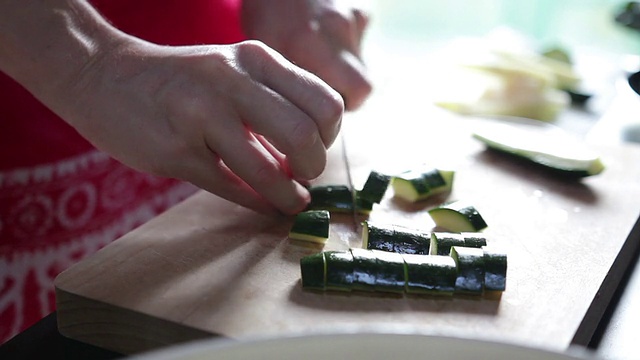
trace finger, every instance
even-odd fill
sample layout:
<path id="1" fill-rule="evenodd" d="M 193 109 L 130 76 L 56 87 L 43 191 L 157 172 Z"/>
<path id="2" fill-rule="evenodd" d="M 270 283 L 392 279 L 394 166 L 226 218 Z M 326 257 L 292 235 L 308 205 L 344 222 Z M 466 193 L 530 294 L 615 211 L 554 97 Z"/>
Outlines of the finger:
<path id="1" fill-rule="evenodd" d="M 326 149 L 321 138 L 316 122 L 294 105 L 275 92 L 261 84 L 251 82 L 246 84 L 237 93 L 242 95 L 233 100 L 237 102 L 236 110 L 243 121 L 250 127 L 250 131 L 261 135 L 268 139 L 269 145 L 274 145 L 277 151 L 275 158 L 281 163 L 286 162 L 277 153 L 287 157 L 292 178 L 312 180 L 321 174 L 326 164 Z"/>
<path id="2" fill-rule="evenodd" d="M 266 139 L 262 135 L 254 134 L 256 137 L 265 148 L 266 150 L 270 152 L 273 157 L 279 162 L 283 169 L 289 176 L 294 177 L 293 172 L 292 174 L 291 168 L 287 160 L 286 156 L 279 151 Z M 310 185 L 310 181 L 304 179 L 300 179 L 296 178 L 294 179 L 307 189 Z"/>
<path id="3" fill-rule="evenodd" d="M 181 173 L 185 175 L 183 179 L 188 181 L 200 188 L 227 200 L 260 213 L 271 215 L 280 214 L 280 211 L 230 170 L 217 155 L 207 151 L 205 155 L 198 158 L 198 162 L 183 163 Z"/>
<path id="4" fill-rule="evenodd" d="M 326 148 L 330 147 L 339 133 L 344 105 L 339 94 L 318 77 L 294 65 L 276 52 L 257 42 L 244 42 L 239 49 L 239 58 L 254 80 L 262 84 L 294 105 L 308 116 L 314 123 Z M 289 156 L 291 154 L 284 149 L 280 148 L 282 139 L 274 138 L 273 133 L 266 136 L 280 149 Z M 302 134 L 307 130 L 303 124 L 299 130 Z M 277 121 L 283 121 L 276 116 Z M 255 127 L 259 124 L 251 124 Z"/>
<path id="5" fill-rule="evenodd" d="M 310 199 L 308 191 L 302 186 L 287 175 L 278 162 L 260 143 L 253 134 L 249 131 L 239 122 L 227 124 L 224 133 L 219 131 L 219 126 L 206 133 L 206 142 L 210 149 L 221 157 L 226 165 L 233 172 L 270 203 L 285 214 L 293 214 L 297 213 L 305 208 Z"/>
<path id="6" fill-rule="evenodd" d="M 353 8 L 353 15 L 355 22 L 356 31 L 358 44 L 357 43 L 358 53 L 358 57 L 361 58 L 361 53 L 360 55 L 361 50 L 362 40 L 364 36 L 365 31 L 369 23 L 369 14 L 362 9 L 358 8 Z"/>
<path id="7" fill-rule="evenodd" d="M 346 50 L 359 57 L 360 56 L 359 39 L 360 33 L 358 30 L 355 16 L 352 11 L 339 11 L 335 8 L 322 13 L 319 19 L 319 30 L 328 41 L 333 44 L 335 48 Z"/>
<path id="8" fill-rule="evenodd" d="M 366 74 L 364 66 L 358 58 L 348 51 L 341 50 L 337 49 L 322 37 L 313 34 L 308 36 L 300 38 L 296 44 L 296 55 L 300 64 L 304 64 L 308 69 L 319 76 L 335 89 L 343 96 L 346 110 L 354 110 L 358 108 L 368 96 L 372 90 L 372 86 Z"/>

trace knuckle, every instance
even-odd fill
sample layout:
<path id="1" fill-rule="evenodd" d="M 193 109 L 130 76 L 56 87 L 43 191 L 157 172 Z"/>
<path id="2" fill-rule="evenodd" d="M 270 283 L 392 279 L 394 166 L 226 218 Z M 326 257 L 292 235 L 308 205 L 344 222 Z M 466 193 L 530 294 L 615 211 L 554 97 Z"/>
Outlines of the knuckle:
<path id="1" fill-rule="evenodd" d="M 250 179 L 251 180 L 247 179 L 255 188 L 260 189 L 269 188 L 275 185 L 278 180 L 279 176 L 279 164 L 274 161 L 267 161 L 257 166 L 251 171 L 249 175 Z"/>
<path id="2" fill-rule="evenodd" d="M 317 141 L 318 135 L 317 129 L 312 121 L 298 121 L 292 129 L 289 134 L 287 138 L 287 149 L 284 149 L 286 153 L 292 154 L 310 147 Z"/>

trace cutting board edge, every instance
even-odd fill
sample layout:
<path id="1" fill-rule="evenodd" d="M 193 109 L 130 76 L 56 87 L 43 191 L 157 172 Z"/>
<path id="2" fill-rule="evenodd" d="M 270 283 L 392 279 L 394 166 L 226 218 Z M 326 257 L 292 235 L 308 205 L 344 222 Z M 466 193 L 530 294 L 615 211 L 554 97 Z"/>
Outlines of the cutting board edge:
<path id="1" fill-rule="evenodd" d="M 107 304 L 101 301 L 75 294 L 56 286 L 55 290 L 57 311 L 57 325 L 59 333 L 68 338 L 126 355 L 138 353 L 190 341 L 216 337 L 216 334 L 155 317 L 136 311 Z"/>

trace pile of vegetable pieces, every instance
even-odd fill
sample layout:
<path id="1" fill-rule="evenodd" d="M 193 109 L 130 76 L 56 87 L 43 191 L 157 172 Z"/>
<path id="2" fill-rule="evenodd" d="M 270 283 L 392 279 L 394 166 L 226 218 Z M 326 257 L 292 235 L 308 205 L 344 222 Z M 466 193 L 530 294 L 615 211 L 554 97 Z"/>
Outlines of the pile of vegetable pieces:
<path id="1" fill-rule="evenodd" d="M 428 232 L 396 225 L 376 223 L 368 220 L 363 221 L 362 248 L 352 248 L 346 251 L 324 251 L 304 257 L 300 260 L 303 289 L 319 291 L 364 291 L 439 295 L 466 294 L 481 295 L 487 292 L 503 292 L 506 287 L 507 255 L 490 245 L 481 231 L 488 226 L 475 207 L 463 201 L 446 202 L 427 211 L 438 228 L 447 230 Z M 352 191 L 346 186 L 317 186 L 310 188 L 312 199 L 306 211 L 297 214 L 289 234 L 289 238 L 324 244 L 329 238 L 331 212 L 344 212 L 368 215 L 376 203 L 380 203 L 390 185 L 393 189 L 395 196 L 412 203 L 424 200 L 432 196 L 451 192 L 455 171 L 421 166 L 392 176 L 372 170 L 361 190 Z"/>

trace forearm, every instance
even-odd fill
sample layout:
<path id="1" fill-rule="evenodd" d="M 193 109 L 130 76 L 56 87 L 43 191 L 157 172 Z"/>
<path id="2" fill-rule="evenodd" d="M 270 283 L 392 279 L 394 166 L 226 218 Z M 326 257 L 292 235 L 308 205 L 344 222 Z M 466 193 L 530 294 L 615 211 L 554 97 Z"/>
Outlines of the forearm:
<path id="1" fill-rule="evenodd" d="M 62 89 L 68 88 L 69 82 L 78 81 L 83 78 L 83 72 L 113 47 L 117 45 L 126 36 L 109 25 L 85 0 L 0 0 L 0 69 L 19 82 L 38 97 L 46 100 Z"/>

